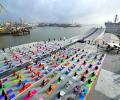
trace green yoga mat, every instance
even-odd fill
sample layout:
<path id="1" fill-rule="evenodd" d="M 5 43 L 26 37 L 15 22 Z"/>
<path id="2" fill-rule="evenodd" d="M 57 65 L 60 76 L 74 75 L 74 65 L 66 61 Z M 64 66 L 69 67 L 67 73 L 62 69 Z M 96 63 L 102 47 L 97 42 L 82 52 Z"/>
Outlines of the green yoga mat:
<path id="1" fill-rule="evenodd" d="M 19 82 L 19 79 L 15 79 L 17 80 L 13 80 L 13 84 L 14 82 L 15 84 Z"/>
<path id="2" fill-rule="evenodd" d="M 19 80 L 23 80 L 24 78 L 25 77 L 21 76 L 22 78 L 17 79 L 13 80 L 13 84 L 14 82 L 15 84 L 19 82 Z"/>
<path id="3" fill-rule="evenodd" d="M 74 62 L 74 63 L 78 61 L 76 59 L 72 61 Z"/>
<path id="4" fill-rule="evenodd" d="M 0 88 L 0 91 L 4 90 L 6 88 Z"/>
<path id="5" fill-rule="evenodd" d="M 91 84 L 87 83 L 86 84 L 85 86 L 89 88 L 90 86 L 91 88 L 92 82 Z"/>
<path id="6" fill-rule="evenodd" d="M 65 77 L 61 76 L 61 80 L 64 80 L 64 78 Z"/>
<path id="7" fill-rule="evenodd" d="M 65 77 L 61 76 L 61 80 L 64 80 L 64 78 Z M 62 82 L 57 82 L 57 84 L 60 84 Z"/>
<path id="8" fill-rule="evenodd" d="M 95 76 L 90 76 L 90 79 L 93 80 L 95 79 Z"/>
<path id="9" fill-rule="evenodd" d="M 60 84 L 62 82 L 57 82 L 57 84 Z"/>
<path id="10" fill-rule="evenodd" d="M 11 86 L 12 85 L 8 82 L 4 84 L 5 88 L 10 88 Z"/>
<path id="11" fill-rule="evenodd" d="M 97 61 L 93 60 L 92 63 L 93 64 Z"/>

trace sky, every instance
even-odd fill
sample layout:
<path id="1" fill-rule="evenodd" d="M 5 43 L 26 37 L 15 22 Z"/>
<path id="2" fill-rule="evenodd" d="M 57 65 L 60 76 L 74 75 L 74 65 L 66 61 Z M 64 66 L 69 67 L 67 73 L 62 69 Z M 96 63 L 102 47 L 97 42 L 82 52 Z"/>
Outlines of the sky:
<path id="1" fill-rule="evenodd" d="M 4 20 L 8 19 L 15 20 L 19 20 L 21 17 L 24 21 L 29 22 L 48 22 L 55 23 L 53 22 L 62 23 L 71 23 L 90 24 L 104 24 L 104 22 L 109 21 L 107 20 L 113 21 L 115 14 L 116 14 L 120 15 L 120 0 L 0 0 L 0 3 L 4 6 L 6 10 L 0 14 L 0 20 Z"/>

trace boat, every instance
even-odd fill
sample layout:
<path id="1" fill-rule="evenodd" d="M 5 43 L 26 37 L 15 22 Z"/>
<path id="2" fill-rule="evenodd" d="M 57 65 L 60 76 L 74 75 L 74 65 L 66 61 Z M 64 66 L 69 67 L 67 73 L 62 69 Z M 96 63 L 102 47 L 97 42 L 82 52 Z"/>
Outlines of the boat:
<path id="1" fill-rule="evenodd" d="M 114 20 L 114 22 L 110 22 L 109 20 L 109 22 L 105 22 L 105 29 L 106 27 L 105 33 L 110 33 L 114 34 L 120 38 L 120 22 L 118 22 L 118 15 L 116 13 Z"/>
<path id="2" fill-rule="evenodd" d="M 0 27 L 0 35 L 9 35 L 11 33 L 10 30 L 6 29 L 2 27 Z"/>

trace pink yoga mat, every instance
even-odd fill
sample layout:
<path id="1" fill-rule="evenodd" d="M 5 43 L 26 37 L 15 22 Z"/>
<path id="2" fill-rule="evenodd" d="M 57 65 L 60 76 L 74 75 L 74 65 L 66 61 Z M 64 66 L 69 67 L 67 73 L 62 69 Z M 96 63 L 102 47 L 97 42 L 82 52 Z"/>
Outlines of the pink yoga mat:
<path id="1" fill-rule="evenodd" d="M 30 97 L 26 96 L 21 100 L 31 100 L 29 99 L 37 93 L 37 90 L 33 90 L 31 91 L 33 95 Z"/>
<path id="2" fill-rule="evenodd" d="M 78 62 L 78 64 L 81 64 L 81 62 Z"/>
<path id="3" fill-rule="evenodd" d="M 44 100 L 44 98 L 42 96 L 38 99 L 40 100 Z"/>

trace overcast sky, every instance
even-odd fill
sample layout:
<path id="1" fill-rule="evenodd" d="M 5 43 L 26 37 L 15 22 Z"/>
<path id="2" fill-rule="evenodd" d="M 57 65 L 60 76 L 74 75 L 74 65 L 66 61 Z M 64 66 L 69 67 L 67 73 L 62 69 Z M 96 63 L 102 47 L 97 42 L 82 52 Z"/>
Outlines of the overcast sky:
<path id="1" fill-rule="evenodd" d="M 33 21 L 50 22 L 62 22 L 60 23 L 67 22 L 71 23 L 73 22 L 85 24 L 102 24 L 106 21 L 111 20 L 112 22 L 115 15 L 116 14 L 120 15 L 120 0 L 0 0 L 1 4 L 5 6 L 6 10 L 6 12 L 2 13 L 0 16 L 0 18 L 1 20 L 6 19 L 12 19 L 17 20 L 21 17 L 23 19 L 27 21 Z"/>

